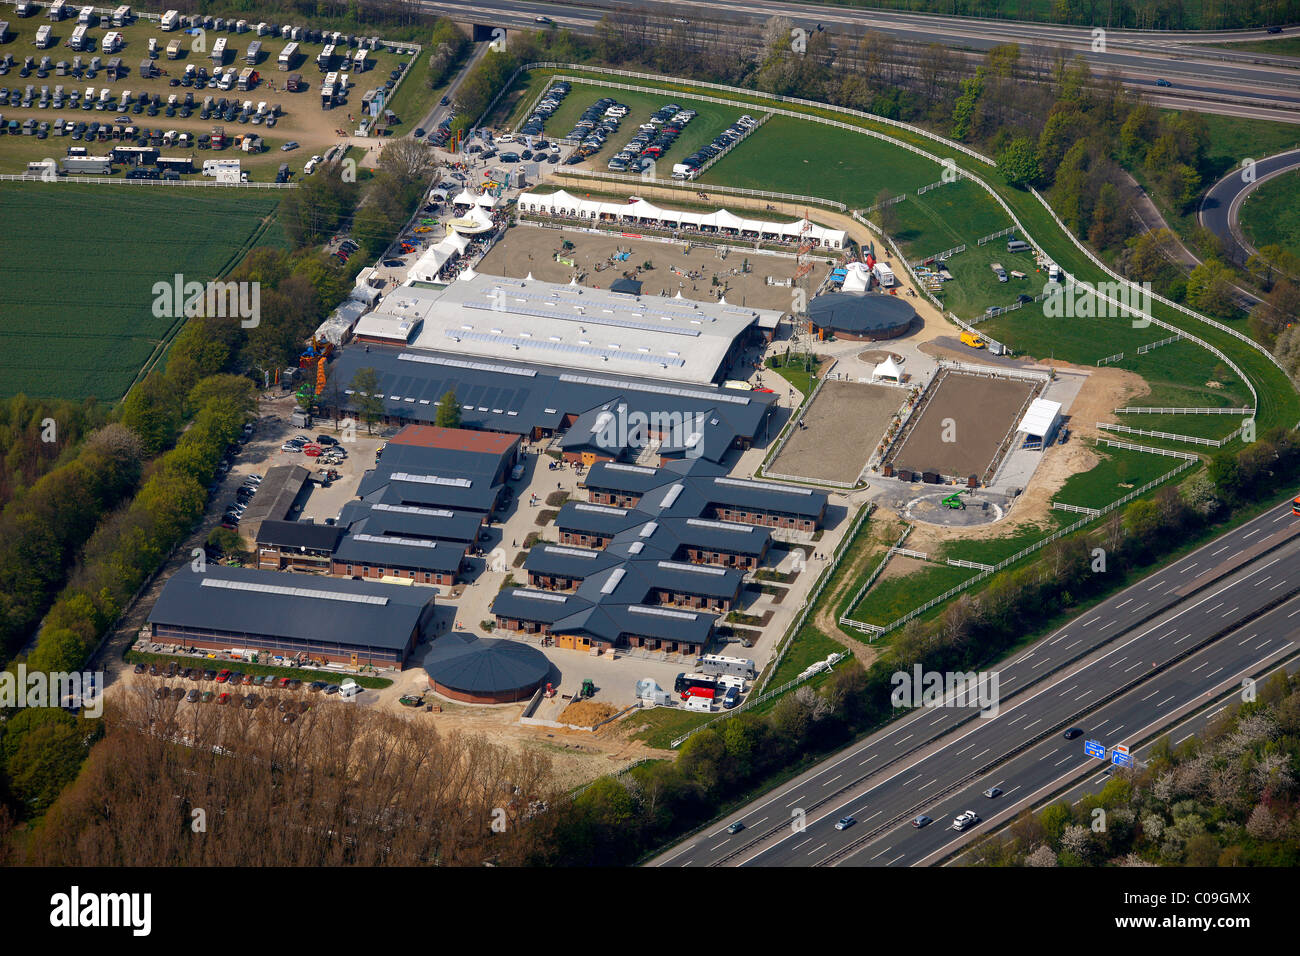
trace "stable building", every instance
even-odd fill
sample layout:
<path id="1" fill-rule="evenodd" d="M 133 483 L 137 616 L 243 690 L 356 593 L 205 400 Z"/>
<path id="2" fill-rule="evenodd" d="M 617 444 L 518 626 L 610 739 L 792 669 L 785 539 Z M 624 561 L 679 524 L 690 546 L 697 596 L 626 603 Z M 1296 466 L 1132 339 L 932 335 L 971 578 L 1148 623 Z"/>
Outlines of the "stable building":
<path id="1" fill-rule="evenodd" d="M 423 662 L 431 689 L 442 696 L 458 701 L 475 704 L 499 704 L 523 701 L 532 697 L 551 673 L 551 664 L 542 652 L 522 642 L 503 639 L 485 638 L 462 632 L 453 632 L 437 640 Z"/>
<path id="2" fill-rule="evenodd" d="M 263 520 L 259 525 L 256 536 L 257 554 L 257 567 L 262 570 L 330 573 L 332 555 L 344 531 L 340 527 L 304 521 Z"/>
<path id="3" fill-rule="evenodd" d="M 290 661 L 320 660 L 353 666 L 402 667 L 418 643 L 432 634 L 435 592 L 422 588 L 399 587 L 376 582 L 287 576 L 271 571 L 210 565 L 200 572 L 186 566 L 169 579 L 147 620 L 152 641 L 216 653 L 256 654 L 264 661 L 280 658 Z"/>
<path id="4" fill-rule="evenodd" d="M 842 340 L 865 341 L 877 341 L 895 338 L 907 334 L 917 316 L 915 309 L 904 299 L 893 295 L 868 293 L 832 292 L 815 296 L 808 302 L 808 318 L 811 333 L 822 337 L 833 335 Z"/>

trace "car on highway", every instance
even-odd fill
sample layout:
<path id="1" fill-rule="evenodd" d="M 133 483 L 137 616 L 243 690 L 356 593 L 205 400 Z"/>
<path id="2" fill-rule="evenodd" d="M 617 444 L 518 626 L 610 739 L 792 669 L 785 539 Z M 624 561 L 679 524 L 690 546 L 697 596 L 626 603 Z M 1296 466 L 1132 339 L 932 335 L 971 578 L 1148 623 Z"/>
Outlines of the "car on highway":
<path id="1" fill-rule="evenodd" d="M 1063 735 L 1064 739 L 1068 740 L 1072 740 L 1077 738 L 1083 734 L 1082 730 L 1076 727 L 1071 727 L 1064 732 Z"/>
<path id="2" fill-rule="evenodd" d="M 1273 25 L 1267 28 L 1266 32 L 1273 35 L 1283 33 L 1283 28 L 1281 26 Z"/>
<path id="3" fill-rule="evenodd" d="M 922 828 L 933 822 L 932 818 L 925 815 L 920 815 L 912 820 L 911 825 L 915 828 Z"/>
<path id="4" fill-rule="evenodd" d="M 856 820 L 853 816 L 849 815 L 839 819 L 835 825 L 835 829 L 841 831 L 846 830 L 855 824 Z"/>
<path id="5" fill-rule="evenodd" d="M 730 825 L 727 829 L 727 834 L 735 834 L 740 832 L 745 829 L 745 823 L 738 821 Z"/>
<path id="6" fill-rule="evenodd" d="M 552 21 L 550 17 L 541 15 L 535 17 L 535 22 L 543 24 L 551 23 Z"/>
<path id="7" fill-rule="evenodd" d="M 984 796 L 991 798 L 995 798 L 1001 795 L 1003 792 L 1000 788 L 995 786 L 984 791 Z"/>
<path id="8" fill-rule="evenodd" d="M 1172 87 L 1173 85 L 1171 82 L 1163 78 L 1159 78 L 1157 81 L 1157 87 Z"/>
<path id="9" fill-rule="evenodd" d="M 955 817 L 952 826 L 954 830 L 962 831 L 979 822 L 980 818 L 973 810 L 968 810 L 961 813 Z"/>

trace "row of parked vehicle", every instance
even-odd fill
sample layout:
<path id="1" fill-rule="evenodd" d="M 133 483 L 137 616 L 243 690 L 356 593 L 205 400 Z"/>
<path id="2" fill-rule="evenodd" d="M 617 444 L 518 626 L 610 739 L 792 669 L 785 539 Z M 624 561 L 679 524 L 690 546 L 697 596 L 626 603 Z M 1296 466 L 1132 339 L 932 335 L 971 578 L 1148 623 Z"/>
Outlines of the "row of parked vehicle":
<path id="1" fill-rule="evenodd" d="M 249 475 L 237 490 L 234 502 L 228 506 L 222 517 L 221 526 L 233 530 L 237 527 L 239 522 L 259 487 L 263 479 L 260 474 Z"/>
<path id="2" fill-rule="evenodd" d="M 709 144 L 702 147 L 674 166 L 673 178 L 682 179 L 693 177 L 705 163 L 719 155 L 734 145 L 758 125 L 758 121 L 746 114 L 725 130 Z"/>
<path id="3" fill-rule="evenodd" d="M 524 135 L 533 136 L 541 135 L 545 122 L 555 111 L 570 91 L 571 87 L 567 81 L 557 81 L 550 86 L 545 95 L 534 110 L 521 126 L 519 132 Z"/>
<path id="4" fill-rule="evenodd" d="M 607 138 L 618 131 L 622 119 L 629 112 L 629 108 L 608 97 L 602 97 L 586 110 L 566 138 L 579 141 L 578 147 L 565 163 L 569 165 L 574 165 L 599 151 L 604 145 Z"/>
<path id="5" fill-rule="evenodd" d="M 687 124 L 697 115 L 697 111 L 681 108 L 678 104 L 670 103 L 656 111 L 648 122 L 641 125 L 632 140 L 609 161 L 608 168 L 616 172 L 629 171 L 638 172 L 650 166 L 670 148 Z"/>

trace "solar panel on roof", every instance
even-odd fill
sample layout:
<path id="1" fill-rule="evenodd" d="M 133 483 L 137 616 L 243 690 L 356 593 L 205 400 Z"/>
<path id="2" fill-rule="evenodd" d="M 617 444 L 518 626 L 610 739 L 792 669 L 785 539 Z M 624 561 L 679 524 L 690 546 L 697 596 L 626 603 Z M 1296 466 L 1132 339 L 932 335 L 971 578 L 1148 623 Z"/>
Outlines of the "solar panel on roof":
<path id="1" fill-rule="evenodd" d="M 605 468 L 608 470 L 623 471 L 651 476 L 658 474 L 656 469 L 647 467 L 617 463 L 606 463 Z"/>
<path id="2" fill-rule="evenodd" d="M 381 596 L 345 593 L 307 588 L 264 584 L 246 581 L 235 581 L 208 577 L 201 582 L 201 587 L 212 587 L 285 596 L 330 600 L 384 606 L 390 599 Z"/>
<path id="3" fill-rule="evenodd" d="M 414 474 L 402 472 L 395 472 L 390 475 L 390 481 L 403 481 L 452 487 L 467 488 L 472 487 L 472 480 L 464 478 L 451 478 L 426 474 Z"/>
<path id="4" fill-rule="evenodd" d="M 402 353 L 398 355 L 398 360 L 412 361 L 489 372 L 527 377 L 534 377 L 538 374 L 536 370 L 505 366 L 494 364 L 407 353 Z"/>
<path id="5" fill-rule="evenodd" d="M 665 326 L 625 319 L 581 313 L 574 315 L 558 310 L 546 310 L 513 306 L 508 306 L 503 310 L 484 303 L 466 302 L 463 306 L 468 309 L 484 310 L 549 319 L 562 320 L 573 322 L 580 321 L 584 324 L 631 329 L 635 330 L 682 335 L 696 337 L 702 335 L 699 330 Z M 613 312 L 606 308 L 604 312 Z"/>
<path id="6" fill-rule="evenodd" d="M 676 367 L 685 366 L 684 360 L 667 356 L 658 356 L 653 354 L 627 353 L 614 349 L 604 349 L 594 346 L 548 341 L 535 340 L 519 337 L 469 331 L 444 329 L 444 336 L 458 342 L 465 340 L 478 343 L 508 345 L 517 349 L 522 347 L 602 358 L 621 357 L 627 360 Z"/>
<path id="7" fill-rule="evenodd" d="M 671 395 L 734 404 L 747 405 L 751 403 L 751 398 L 725 394 L 720 391 L 712 392 L 686 388 L 603 378 L 565 373 L 558 376 L 558 381 L 570 383 Z"/>
<path id="8" fill-rule="evenodd" d="M 686 620 L 698 620 L 698 615 L 694 613 L 677 611 L 671 611 L 663 608 L 640 605 L 633 605 L 628 607 L 629 612 Z"/>
<path id="9" fill-rule="evenodd" d="M 437 517 L 455 517 L 455 512 L 442 509 L 427 508 L 416 506 L 396 505 L 380 503 L 372 505 L 372 510 L 408 514 Z"/>
<path id="10" fill-rule="evenodd" d="M 795 494 L 809 496 L 814 493 L 809 489 L 795 488 L 763 482 L 759 482 L 742 479 L 722 478 L 714 478 L 715 484 L 720 484 L 764 490 L 788 494 Z"/>
<path id="11" fill-rule="evenodd" d="M 726 569 L 722 568 L 680 562 L 666 561 L 658 561 L 657 566 L 664 569 L 683 571 L 693 573 L 708 574 L 716 576 L 720 576 L 726 574 Z"/>

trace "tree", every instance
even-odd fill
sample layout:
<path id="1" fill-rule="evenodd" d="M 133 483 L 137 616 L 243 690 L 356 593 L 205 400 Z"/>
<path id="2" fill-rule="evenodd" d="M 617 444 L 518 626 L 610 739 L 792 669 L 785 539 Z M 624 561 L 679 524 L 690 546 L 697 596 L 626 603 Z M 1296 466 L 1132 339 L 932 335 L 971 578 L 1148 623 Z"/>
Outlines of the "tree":
<path id="1" fill-rule="evenodd" d="M 1021 136 L 1012 139 L 997 157 L 998 167 L 1003 170 L 1008 182 L 1014 186 L 1031 186 L 1036 184 L 1042 173 L 1036 146 L 1028 137 Z"/>
<path id="2" fill-rule="evenodd" d="M 423 182 L 428 179 L 434 167 L 435 159 L 433 148 L 423 140 L 403 137 L 392 142 L 383 148 L 378 161 L 379 168 L 393 176 L 395 180 L 403 186 Z"/>
<path id="3" fill-rule="evenodd" d="M 1212 316 L 1229 317 L 1235 313 L 1236 307 L 1233 293 L 1232 276 L 1228 267 L 1222 262 L 1210 259 L 1203 262 L 1193 269 L 1187 280 L 1187 302 L 1193 307 Z"/>
<path id="4" fill-rule="evenodd" d="M 450 389 L 439 399 L 435 420 L 435 425 L 447 428 L 461 428 L 461 408 L 454 389 Z"/>
<path id="5" fill-rule="evenodd" d="M 373 424 L 381 419 L 384 413 L 384 405 L 382 396 L 379 392 L 378 374 L 373 367 L 358 368 L 350 384 L 353 394 L 353 401 L 358 415 L 367 423 L 367 434 L 371 434 Z"/>
<path id="6" fill-rule="evenodd" d="M 72 716 L 59 708 L 23 708 L 6 723 L 0 743 L 0 759 L 10 789 L 29 811 L 38 813 L 48 807 L 63 789 L 76 775 L 86 752 L 85 741 L 90 731 L 86 720 Z"/>

